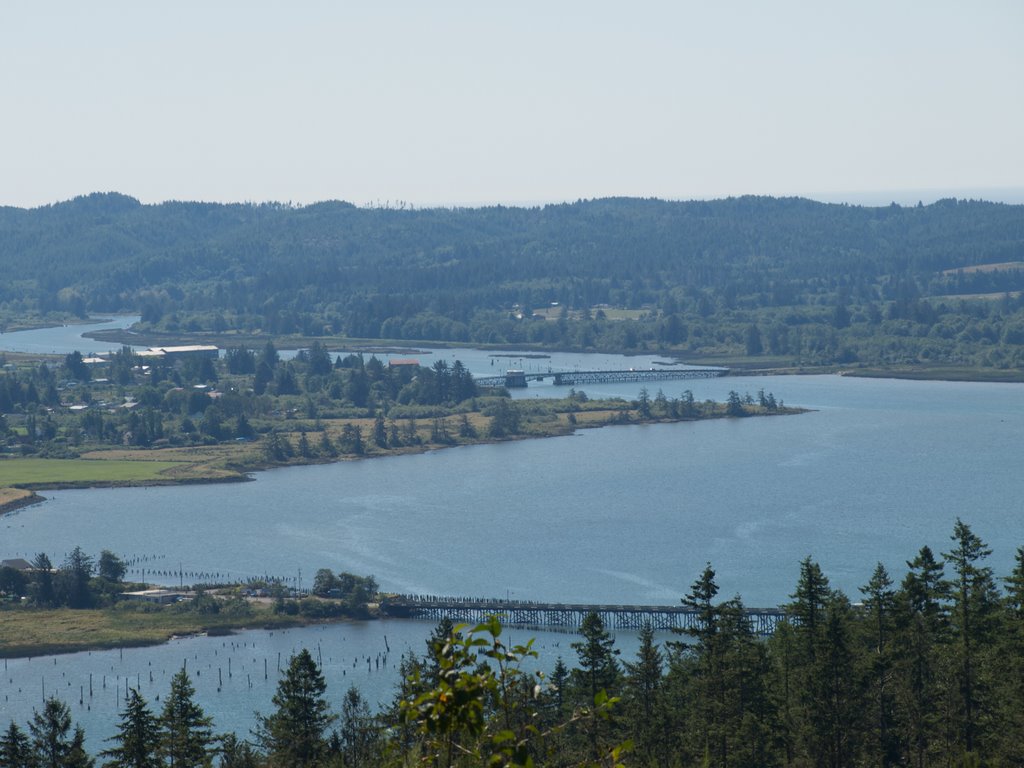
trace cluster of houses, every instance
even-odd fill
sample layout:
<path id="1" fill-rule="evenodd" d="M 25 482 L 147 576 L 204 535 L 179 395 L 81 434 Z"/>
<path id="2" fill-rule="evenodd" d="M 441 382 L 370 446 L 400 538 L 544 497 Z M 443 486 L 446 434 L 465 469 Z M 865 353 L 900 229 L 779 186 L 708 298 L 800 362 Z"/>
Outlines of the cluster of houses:
<path id="1" fill-rule="evenodd" d="M 205 359 L 217 360 L 221 350 L 215 345 L 187 345 L 185 346 L 174 346 L 154 347 L 140 351 L 135 351 L 134 355 L 142 360 L 144 364 L 151 362 L 164 362 L 170 364 L 174 364 Z M 110 362 L 109 357 L 101 355 L 83 358 L 83 363 L 92 366 L 104 365 Z"/>
<path id="2" fill-rule="evenodd" d="M 191 361 L 200 361 L 204 359 L 217 360 L 220 354 L 220 348 L 212 345 L 188 345 L 178 346 L 152 347 L 146 350 L 135 351 L 134 355 L 140 360 L 138 370 L 144 374 L 149 372 L 152 363 L 159 361 L 174 365 Z M 110 364 L 112 352 L 105 355 L 92 356 L 83 358 L 83 363 L 92 368 Z M 109 407 L 110 404 L 103 402 L 87 404 L 61 403 L 64 407 L 72 411 L 81 411 L 93 407 Z M 197 385 L 196 388 L 206 390 L 208 395 L 215 399 L 221 393 L 213 391 L 207 385 Z M 138 404 L 129 399 L 118 407 L 130 409 Z M 62 388 L 73 388 L 77 383 L 73 381 L 63 383 Z M 106 383 L 106 378 L 93 378 L 94 383 Z"/>

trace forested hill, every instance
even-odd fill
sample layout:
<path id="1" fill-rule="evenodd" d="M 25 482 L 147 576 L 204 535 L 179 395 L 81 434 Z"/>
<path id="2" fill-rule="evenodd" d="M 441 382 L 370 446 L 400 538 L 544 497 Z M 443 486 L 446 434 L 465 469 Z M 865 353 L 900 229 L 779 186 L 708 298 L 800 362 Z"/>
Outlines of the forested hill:
<path id="1" fill-rule="evenodd" d="M 928 206 L 867 208 L 792 199 L 742 197 L 708 202 L 607 199 L 536 208 L 368 209 L 331 201 L 308 206 L 184 203 L 145 205 L 120 194 L 96 194 L 37 209 L 0 208 L 0 299 L 5 317 L 35 313 L 139 311 L 154 330 L 197 332 L 229 329 L 371 338 L 553 344 L 626 350 L 662 348 L 692 353 L 787 357 L 799 362 L 887 362 L 942 361 L 959 364 L 1022 367 L 1019 345 L 1024 337 L 1024 206 L 947 199 Z"/>

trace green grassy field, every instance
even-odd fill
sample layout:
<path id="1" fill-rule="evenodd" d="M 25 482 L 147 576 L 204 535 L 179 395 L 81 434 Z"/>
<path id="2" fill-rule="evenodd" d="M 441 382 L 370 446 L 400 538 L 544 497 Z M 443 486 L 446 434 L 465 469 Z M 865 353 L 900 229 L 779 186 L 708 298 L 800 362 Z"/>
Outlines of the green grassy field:
<path id="1" fill-rule="evenodd" d="M 29 488 L 65 484 L 86 484 L 93 483 L 104 484 L 158 482 L 163 479 L 163 473 L 181 466 L 181 462 L 161 461 L 97 460 L 67 459 L 16 458 L 0 461 L 0 487 L 11 487 Z"/>

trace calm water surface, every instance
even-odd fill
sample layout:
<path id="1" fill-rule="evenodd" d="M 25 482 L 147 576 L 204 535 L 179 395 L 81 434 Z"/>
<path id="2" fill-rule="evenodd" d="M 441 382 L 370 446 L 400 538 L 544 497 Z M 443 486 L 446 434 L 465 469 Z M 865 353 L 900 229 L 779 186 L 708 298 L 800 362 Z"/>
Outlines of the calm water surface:
<path id="1" fill-rule="evenodd" d="M 766 387 L 788 402 L 819 409 L 805 415 L 585 430 L 574 436 L 444 450 L 424 454 L 263 472 L 250 484 L 49 492 L 47 502 L 0 518 L 0 536 L 10 557 L 47 551 L 58 560 L 77 543 L 92 553 L 106 547 L 127 554 L 155 553 L 186 570 L 251 575 L 307 576 L 320 567 L 375 574 L 385 589 L 436 594 L 501 595 L 508 590 L 521 598 L 626 603 L 676 601 L 707 560 L 716 567 L 725 594 L 740 592 L 750 605 L 771 605 L 787 598 L 801 557 L 816 557 L 835 585 L 853 593 L 880 560 L 896 574 L 923 543 L 944 550 L 955 517 L 962 516 L 994 547 L 993 563 L 1001 573 L 1011 568 L 1013 549 L 1023 543 L 1021 449 L 1024 444 L 1024 387 L 1013 385 L 901 382 L 828 376 L 694 381 L 695 394 L 723 399 L 725 387 Z"/>
<path id="2" fill-rule="evenodd" d="M 567 437 L 452 449 L 411 456 L 268 471 L 245 484 L 49 492 L 47 502 L 0 518 L 0 555 L 11 558 L 46 551 L 58 562 L 73 546 L 153 557 L 149 568 L 223 573 L 238 578 L 270 573 L 309 583 L 317 567 L 374 574 L 386 590 L 434 594 L 495 595 L 524 599 L 622 603 L 676 603 L 709 560 L 716 569 L 724 597 L 739 593 L 750 606 L 784 602 L 794 586 L 800 558 L 813 555 L 835 586 L 855 597 L 879 560 L 899 579 L 909 558 L 925 543 L 941 553 L 959 515 L 994 549 L 990 562 L 1000 577 L 1010 572 L 1015 548 L 1024 543 L 1022 448 L 1024 444 L 1024 385 L 874 380 L 835 376 L 718 379 L 650 384 L 673 398 L 689 387 L 697 397 L 724 400 L 730 389 L 754 393 L 762 387 L 787 403 L 815 409 L 807 415 L 587 430 Z M 660 358 L 554 356 L 549 360 L 492 358 L 488 352 L 435 350 L 420 361 L 459 358 L 481 375 L 508 367 L 569 368 L 647 367 Z M 194 652 L 209 666 L 219 638 L 131 652 L 148 662 Z M 590 395 L 636 397 L 639 384 L 587 386 Z M 248 722 L 253 705 L 218 704 L 218 716 Z M 565 394 L 548 383 L 515 393 L 520 399 Z M 383 623 L 365 628 L 365 647 L 377 654 Z M 276 660 L 276 638 L 250 632 L 252 641 Z M 424 626 L 411 622 L 406 631 L 421 644 Z M 332 645 L 331 659 L 347 653 Z M 18 706 L 32 708 L 22 692 Z"/>
<path id="3" fill-rule="evenodd" d="M 138 688 L 153 710 L 159 713 L 169 689 L 171 677 L 185 665 L 196 691 L 195 701 L 215 718 L 215 730 L 248 737 L 255 724 L 254 712 L 269 714 L 279 678 L 278 663 L 285 669 L 291 655 L 306 647 L 320 663 L 328 687 L 327 695 L 336 713 L 340 710 L 341 699 L 350 686 L 356 686 L 374 711 L 387 706 L 395 695 L 401 654 L 423 654 L 431 625 L 416 621 L 377 621 L 327 625 L 287 630 L 242 632 L 230 637 L 179 638 L 160 646 L 0 661 L 0 723 L 5 730 L 11 719 L 23 725 L 43 706 L 43 696 L 57 695 L 70 706 L 75 723 L 84 726 L 92 753 L 110 746 L 103 741 L 117 730 L 118 715 L 124 706 L 126 680 L 130 688 Z M 540 668 L 550 670 L 558 656 L 573 657 L 570 635 L 519 631 L 508 632 L 512 644 L 536 637 L 535 646 L 544 658 Z"/>
<path id="4" fill-rule="evenodd" d="M 99 322 L 76 324 L 7 333 L 0 333 L 0 350 L 5 351 L 39 354 L 67 354 L 77 350 L 86 356 L 108 352 L 121 346 L 86 338 L 83 334 L 91 331 L 127 328 L 139 320 L 140 316 L 118 316 Z"/>

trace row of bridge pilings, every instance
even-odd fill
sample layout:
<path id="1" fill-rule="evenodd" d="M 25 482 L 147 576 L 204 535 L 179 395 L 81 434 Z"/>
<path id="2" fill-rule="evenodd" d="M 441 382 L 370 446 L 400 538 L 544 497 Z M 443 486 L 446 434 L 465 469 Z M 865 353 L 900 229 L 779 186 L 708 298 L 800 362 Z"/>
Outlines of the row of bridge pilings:
<path id="1" fill-rule="evenodd" d="M 381 611 L 386 615 L 398 618 L 412 618 L 435 621 L 446 619 L 458 623 L 478 623 L 496 614 L 507 625 L 542 629 L 547 628 L 569 630 L 578 629 L 589 614 L 597 613 L 608 630 L 639 630 L 648 625 L 657 630 L 676 630 L 697 629 L 700 624 L 700 612 L 682 605 L 623 605 L 552 603 L 522 600 L 421 595 L 390 595 L 380 600 Z M 788 617 L 783 608 L 747 608 L 744 613 L 754 634 L 765 636 L 772 634 L 779 623 Z"/>

